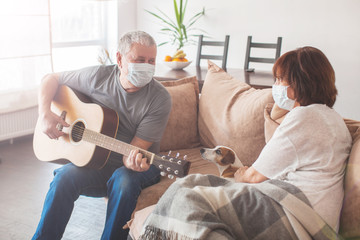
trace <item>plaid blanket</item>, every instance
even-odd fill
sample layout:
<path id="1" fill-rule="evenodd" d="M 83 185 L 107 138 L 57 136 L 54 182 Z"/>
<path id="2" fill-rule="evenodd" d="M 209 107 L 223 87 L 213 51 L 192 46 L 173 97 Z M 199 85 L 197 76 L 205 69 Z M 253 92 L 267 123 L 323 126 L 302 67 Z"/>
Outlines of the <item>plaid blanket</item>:
<path id="1" fill-rule="evenodd" d="M 155 209 L 149 216 L 145 222 L 140 239 L 150 240 L 159 239 L 182 239 L 186 240 L 201 239 L 211 240 L 228 239 L 342 239 L 333 229 L 324 222 L 321 218 L 312 208 L 305 195 L 296 187 L 283 181 L 271 180 L 256 184 L 234 183 L 215 176 L 195 174 L 179 180 L 172 184 L 159 201 Z"/>

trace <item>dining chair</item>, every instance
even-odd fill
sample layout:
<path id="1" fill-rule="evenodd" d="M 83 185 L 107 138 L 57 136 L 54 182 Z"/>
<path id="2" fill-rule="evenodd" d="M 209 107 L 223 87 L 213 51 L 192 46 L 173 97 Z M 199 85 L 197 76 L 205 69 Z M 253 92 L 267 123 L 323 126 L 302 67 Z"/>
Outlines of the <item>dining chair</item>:
<path id="1" fill-rule="evenodd" d="M 249 68 L 249 63 L 251 62 L 264 63 L 275 63 L 275 61 L 279 58 L 281 50 L 282 38 L 283 37 L 278 37 L 276 43 L 265 43 L 253 42 L 252 40 L 252 36 L 248 36 L 246 52 L 244 68 L 247 71 L 254 71 L 254 68 Z M 275 56 L 274 58 L 262 57 L 251 57 L 251 49 L 253 48 L 268 49 L 274 49 L 275 51 Z"/>
<path id="2" fill-rule="evenodd" d="M 225 41 L 205 41 L 203 40 L 204 36 L 203 35 L 199 35 L 198 48 L 196 64 L 197 67 L 201 66 L 200 65 L 200 61 L 201 59 L 220 60 L 222 61 L 222 69 L 226 70 L 227 59 L 229 43 L 230 36 L 228 35 L 225 36 Z M 202 52 L 203 46 L 212 46 L 223 47 L 223 51 L 222 55 L 214 55 L 202 54 Z"/>

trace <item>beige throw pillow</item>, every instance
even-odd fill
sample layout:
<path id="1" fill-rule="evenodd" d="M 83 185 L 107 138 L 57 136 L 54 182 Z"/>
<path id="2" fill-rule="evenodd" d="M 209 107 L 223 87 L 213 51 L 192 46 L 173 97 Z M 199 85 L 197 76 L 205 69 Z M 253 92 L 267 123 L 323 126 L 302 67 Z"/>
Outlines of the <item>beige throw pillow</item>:
<path id="1" fill-rule="evenodd" d="M 200 145 L 198 130 L 198 124 L 197 120 L 199 95 L 199 88 L 197 78 L 195 77 L 189 77 L 173 81 L 160 81 L 166 88 L 170 94 L 172 99 L 172 108 L 167 125 L 160 144 L 160 151 L 165 151 L 197 147 Z"/>
<path id="2" fill-rule="evenodd" d="M 280 108 L 274 103 L 268 103 L 264 110 L 265 126 L 264 134 L 265 132 L 265 140 L 267 144 L 269 141 L 277 128 L 283 120 L 289 111 Z"/>
<path id="3" fill-rule="evenodd" d="M 208 72 L 205 79 L 200 99 L 199 108 L 199 116 L 198 120 L 199 127 L 200 141 L 204 146 L 213 147 L 217 145 L 224 145 L 232 148 L 243 163 L 245 165 L 251 165 L 257 158 L 265 144 L 264 131 L 264 108 L 269 103 L 273 103 L 271 89 L 256 90 L 245 83 L 233 77 L 210 61 L 208 62 Z"/>

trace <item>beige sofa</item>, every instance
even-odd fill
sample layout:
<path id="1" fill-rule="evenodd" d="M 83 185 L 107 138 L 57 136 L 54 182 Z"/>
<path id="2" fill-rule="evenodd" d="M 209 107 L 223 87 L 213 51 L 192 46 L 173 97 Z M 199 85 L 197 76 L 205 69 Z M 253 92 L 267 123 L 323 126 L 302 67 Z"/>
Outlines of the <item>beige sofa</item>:
<path id="1" fill-rule="evenodd" d="M 196 173 L 219 175 L 215 165 L 202 159 L 199 152 L 202 147 L 213 147 L 217 145 L 225 145 L 234 149 L 244 165 L 251 165 L 256 159 L 263 147 L 287 112 L 273 106 L 271 89 L 256 90 L 229 75 L 213 63 L 209 62 L 209 68 L 200 98 L 198 84 L 196 77 L 192 77 L 179 80 L 162 82 L 171 94 L 173 102 L 172 112 L 161 143 L 161 152 L 172 150 L 172 155 L 179 151 L 180 157 L 187 154 L 187 159 L 192 163 L 189 174 Z M 360 136 L 360 121 L 345 120 L 353 138 L 353 145 L 346 172 L 344 205 L 341 220 L 340 233 L 346 238 L 360 239 Z M 152 208 L 147 206 L 155 204 L 167 188 L 174 181 L 164 176 L 159 183 L 143 190 L 138 200 L 137 206 L 133 215 L 133 219 L 129 222 L 130 232 L 134 237 L 138 236 L 142 222 Z"/>

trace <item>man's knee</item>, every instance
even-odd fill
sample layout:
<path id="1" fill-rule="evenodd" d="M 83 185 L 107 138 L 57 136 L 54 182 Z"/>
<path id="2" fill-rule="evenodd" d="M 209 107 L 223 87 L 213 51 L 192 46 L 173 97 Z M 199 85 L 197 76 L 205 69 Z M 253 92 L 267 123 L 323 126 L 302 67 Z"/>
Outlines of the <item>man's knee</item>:
<path id="1" fill-rule="evenodd" d="M 51 184 L 51 188 L 52 187 L 63 189 L 68 189 L 72 187 L 70 186 L 74 186 L 74 181 L 76 181 L 76 178 L 80 169 L 76 166 L 72 164 L 67 164 L 55 170 L 54 171 L 54 178 Z"/>
<path id="2" fill-rule="evenodd" d="M 141 184 L 136 177 L 137 172 L 135 172 L 125 167 L 121 167 L 116 170 L 112 175 L 108 182 L 108 190 L 112 192 L 126 194 L 132 194 L 137 195 L 140 193 L 141 189 Z"/>

